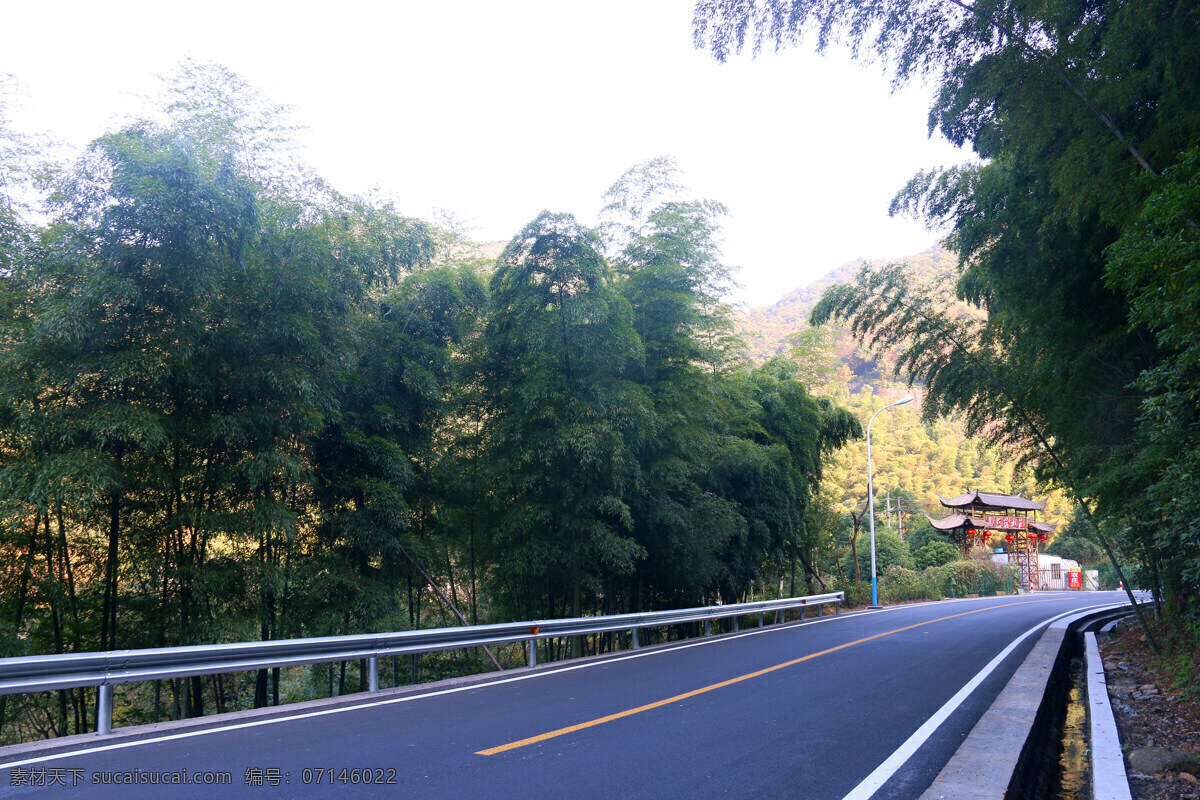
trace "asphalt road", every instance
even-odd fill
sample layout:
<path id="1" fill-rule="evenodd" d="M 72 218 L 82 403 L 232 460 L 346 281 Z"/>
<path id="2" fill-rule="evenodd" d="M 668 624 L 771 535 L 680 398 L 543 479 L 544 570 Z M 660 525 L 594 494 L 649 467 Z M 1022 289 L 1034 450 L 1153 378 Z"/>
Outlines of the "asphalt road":
<path id="1" fill-rule="evenodd" d="M 228 725 L 112 745 L 97 736 L 76 750 L 47 756 L 0 754 L 0 797 L 58 798 L 512 798 L 867 798 L 859 785 L 1015 639 L 1058 616 L 1083 607 L 1123 602 L 1117 593 L 1074 593 L 946 601 L 823 618 L 618 655 L 503 674 L 492 681 L 399 695 L 375 694 L 358 706 L 331 709 L 298 708 L 295 714 L 258 720 L 231 719 Z M 914 798 L 928 786 L 1037 640 L 1040 630 L 1024 639 L 894 772 L 886 776 L 876 798 Z M 111 785 L 98 782 L 163 771 L 179 778 L 184 770 L 189 781 L 204 770 L 229 775 L 222 785 Z"/>

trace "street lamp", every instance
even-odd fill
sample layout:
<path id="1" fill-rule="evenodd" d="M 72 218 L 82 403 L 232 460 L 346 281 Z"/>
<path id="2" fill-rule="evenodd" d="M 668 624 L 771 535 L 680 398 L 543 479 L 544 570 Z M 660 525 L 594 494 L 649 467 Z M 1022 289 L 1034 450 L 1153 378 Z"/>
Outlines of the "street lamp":
<path id="1" fill-rule="evenodd" d="M 886 409 L 904 404 L 914 400 L 914 396 L 909 396 L 884 406 L 876 412 L 870 419 L 867 428 L 868 482 L 871 555 L 871 579 L 872 597 L 871 608 L 879 607 L 877 585 L 875 524 L 873 498 L 873 485 L 870 431 L 871 425 L 876 417 Z"/>

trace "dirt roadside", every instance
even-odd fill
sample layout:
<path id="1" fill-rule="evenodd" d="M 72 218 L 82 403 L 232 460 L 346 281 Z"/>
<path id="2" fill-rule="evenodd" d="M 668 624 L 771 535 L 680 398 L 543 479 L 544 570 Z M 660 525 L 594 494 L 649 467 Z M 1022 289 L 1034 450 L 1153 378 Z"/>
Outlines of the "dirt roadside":
<path id="1" fill-rule="evenodd" d="M 1173 688 L 1173 679 L 1155 668 L 1155 659 L 1135 621 L 1123 620 L 1111 633 L 1098 635 L 1098 643 L 1105 668 L 1109 694 L 1116 718 L 1134 800 L 1200 800 L 1200 697 L 1187 698 Z"/>

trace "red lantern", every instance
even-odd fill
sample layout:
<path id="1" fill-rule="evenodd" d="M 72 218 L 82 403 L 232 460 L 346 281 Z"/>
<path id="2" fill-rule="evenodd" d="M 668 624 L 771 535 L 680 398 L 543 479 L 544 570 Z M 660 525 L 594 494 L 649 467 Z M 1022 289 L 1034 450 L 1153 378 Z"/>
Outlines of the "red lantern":
<path id="1" fill-rule="evenodd" d="M 1047 538 L 1047 534 L 1045 533 L 1039 533 L 1038 536 L 1039 541 L 1044 542 Z"/>
<path id="2" fill-rule="evenodd" d="M 1005 540 L 1009 543 L 1011 544 L 1014 540 L 1015 539 L 1014 535 L 1010 533 L 1005 536 Z"/>

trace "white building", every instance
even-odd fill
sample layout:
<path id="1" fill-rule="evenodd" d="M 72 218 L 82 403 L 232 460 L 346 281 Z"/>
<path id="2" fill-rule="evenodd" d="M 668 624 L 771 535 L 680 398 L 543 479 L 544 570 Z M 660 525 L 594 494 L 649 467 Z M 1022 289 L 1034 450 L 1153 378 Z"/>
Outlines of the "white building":
<path id="1" fill-rule="evenodd" d="M 1053 555 L 1039 553 L 1037 559 L 1040 580 L 1039 588 L 1043 590 L 1098 590 L 1098 570 L 1082 570 L 1078 562 Z M 1008 554 L 1004 552 L 992 553 L 993 562 L 1003 565 L 1008 565 Z M 1071 572 L 1080 573 L 1079 585 L 1073 587 L 1070 577 Z"/>

